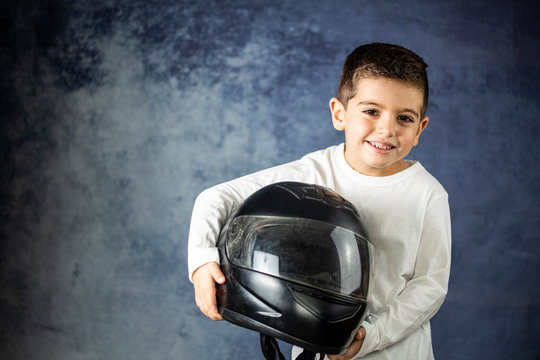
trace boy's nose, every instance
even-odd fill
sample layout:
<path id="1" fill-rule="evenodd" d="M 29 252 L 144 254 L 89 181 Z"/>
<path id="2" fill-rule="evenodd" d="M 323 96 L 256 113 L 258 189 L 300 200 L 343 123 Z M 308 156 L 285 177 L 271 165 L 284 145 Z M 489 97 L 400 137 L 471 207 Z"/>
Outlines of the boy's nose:
<path id="1" fill-rule="evenodd" d="M 385 117 L 381 117 L 377 123 L 377 130 L 376 128 L 377 133 L 382 135 L 391 136 L 395 135 L 395 127 L 396 123 L 393 119 Z"/>

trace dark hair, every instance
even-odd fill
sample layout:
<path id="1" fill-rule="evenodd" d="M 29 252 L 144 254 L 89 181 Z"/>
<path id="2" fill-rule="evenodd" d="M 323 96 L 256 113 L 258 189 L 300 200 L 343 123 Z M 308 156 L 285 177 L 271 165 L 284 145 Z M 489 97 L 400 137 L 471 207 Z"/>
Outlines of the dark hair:
<path id="1" fill-rule="evenodd" d="M 347 56 L 342 70 L 341 79 L 338 88 L 338 98 L 346 109 L 349 100 L 355 96 L 357 83 L 360 78 L 375 77 L 383 77 L 403 81 L 418 87 L 423 93 L 422 118 L 425 114 L 428 103 L 428 95 L 429 89 L 426 71 L 427 65 L 422 58 L 413 52 L 401 46 L 382 43 L 373 43 L 360 46 L 353 51 Z"/>

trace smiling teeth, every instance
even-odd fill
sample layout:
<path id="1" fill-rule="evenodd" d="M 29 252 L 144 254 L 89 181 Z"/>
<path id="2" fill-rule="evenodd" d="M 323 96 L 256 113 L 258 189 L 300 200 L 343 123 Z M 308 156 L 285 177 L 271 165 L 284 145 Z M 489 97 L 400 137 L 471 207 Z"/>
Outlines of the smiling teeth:
<path id="1" fill-rule="evenodd" d="M 393 147 L 394 146 L 390 145 L 385 146 L 379 143 L 375 142 L 369 142 L 371 145 L 377 148 L 384 150 L 389 150 L 393 148 Z"/>

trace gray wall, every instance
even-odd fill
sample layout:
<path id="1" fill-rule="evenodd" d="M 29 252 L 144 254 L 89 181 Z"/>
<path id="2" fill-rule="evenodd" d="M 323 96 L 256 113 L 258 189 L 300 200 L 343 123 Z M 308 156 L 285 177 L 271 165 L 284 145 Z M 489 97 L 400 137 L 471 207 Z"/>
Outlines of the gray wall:
<path id="1" fill-rule="evenodd" d="M 194 198 L 203 188 L 256 170 L 295 159 L 308 152 L 341 142 L 343 135 L 332 130 L 327 102 L 334 94 L 345 55 L 361 43 L 377 41 L 399 43 L 421 54 L 430 65 L 431 103 L 428 111 L 431 121 L 411 157 L 420 160 L 449 191 L 453 218 L 453 266 L 448 299 L 432 321 L 435 352 L 438 359 L 531 359 L 539 357 L 540 266 L 539 151 L 540 42 L 537 7 L 526 1 L 187 1 L 3 1 L 0 6 L 1 126 L 0 359 L 260 359 L 257 334 L 223 322 L 215 323 L 202 316 L 196 308 L 186 269 L 187 232 Z"/>

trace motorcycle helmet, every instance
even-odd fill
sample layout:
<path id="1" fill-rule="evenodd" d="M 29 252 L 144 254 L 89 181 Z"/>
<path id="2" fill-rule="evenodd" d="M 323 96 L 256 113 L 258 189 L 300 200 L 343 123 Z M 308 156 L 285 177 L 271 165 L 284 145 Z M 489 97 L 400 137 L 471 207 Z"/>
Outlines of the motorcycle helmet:
<path id="1" fill-rule="evenodd" d="M 218 243 L 221 262 L 220 266 L 226 277 L 226 283 L 217 286 L 218 310 L 225 320 L 235 324 L 261 333 L 261 346 L 267 359 L 283 358 L 274 337 L 305 349 L 306 353 L 340 354 L 346 351 L 365 316 L 371 290 L 373 271 L 372 246 L 355 207 L 334 191 L 323 186 L 294 182 L 280 182 L 264 187 L 248 197 L 223 228 Z"/>

